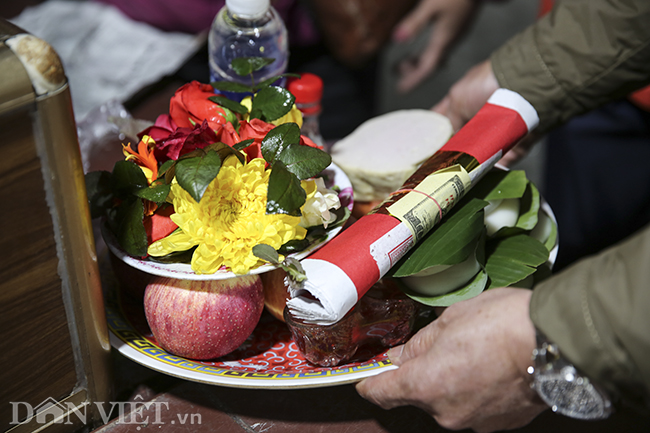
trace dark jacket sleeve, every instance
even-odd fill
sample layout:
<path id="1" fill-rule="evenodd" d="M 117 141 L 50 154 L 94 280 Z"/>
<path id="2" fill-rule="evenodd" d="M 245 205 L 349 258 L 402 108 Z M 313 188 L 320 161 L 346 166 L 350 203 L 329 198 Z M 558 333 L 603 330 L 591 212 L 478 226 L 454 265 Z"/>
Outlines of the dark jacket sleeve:
<path id="1" fill-rule="evenodd" d="M 537 133 L 544 133 L 577 115 L 583 113 L 614 99 L 620 98 L 650 82 L 650 2 L 646 0 L 563 0 L 548 14 L 533 25 L 514 37 L 492 54 L 491 59 L 494 72 L 501 87 L 516 91 L 534 106 L 541 118 Z"/>
<path id="2" fill-rule="evenodd" d="M 574 116 L 590 110 L 611 100 L 622 97 L 650 82 L 650 0 L 609 1 L 599 0 L 564 0 L 547 16 L 508 42 L 491 56 L 493 69 L 501 87 L 517 91 L 536 108 L 540 117 L 540 132 L 546 132 Z M 531 317 L 536 326 L 558 345 L 566 357 L 590 377 L 624 399 L 647 406 L 650 402 L 650 227 L 629 240 L 595 257 L 588 258 L 539 284 L 534 291 L 531 303 Z M 611 175 L 625 175 L 623 166 L 621 172 Z M 607 207 L 615 203 L 602 203 Z"/>

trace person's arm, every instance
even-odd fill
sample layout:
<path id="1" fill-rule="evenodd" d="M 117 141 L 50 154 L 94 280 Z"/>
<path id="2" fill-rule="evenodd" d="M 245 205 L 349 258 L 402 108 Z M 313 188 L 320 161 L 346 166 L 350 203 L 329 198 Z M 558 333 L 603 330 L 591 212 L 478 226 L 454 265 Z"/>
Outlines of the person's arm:
<path id="1" fill-rule="evenodd" d="M 625 242 L 594 257 L 585 259 L 536 286 L 530 303 L 530 315 L 536 326 L 552 341 L 558 345 L 564 357 L 612 394 L 636 405 L 650 407 L 650 294 L 650 225 L 641 232 Z"/>
<path id="2" fill-rule="evenodd" d="M 643 0 L 615 1 L 594 0 L 559 1 L 553 10 L 532 26 L 514 37 L 492 54 L 490 58 L 494 72 L 500 86 L 517 92 L 533 105 L 539 114 L 540 122 L 537 133 L 542 134 L 575 116 L 595 108 L 609 101 L 620 98 L 650 82 L 650 2 Z"/>

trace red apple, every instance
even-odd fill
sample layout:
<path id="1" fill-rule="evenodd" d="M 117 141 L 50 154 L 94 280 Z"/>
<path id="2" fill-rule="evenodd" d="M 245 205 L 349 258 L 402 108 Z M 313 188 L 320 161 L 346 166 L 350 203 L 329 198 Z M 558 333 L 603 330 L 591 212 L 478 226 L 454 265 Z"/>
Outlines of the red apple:
<path id="1" fill-rule="evenodd" d="M 290 297 L 289 291 L 285 281 L 286 272 L 282 269 L 279 268 L 272 271 L 261 274 L 262 281 L 264 289 L 264 301 L 267 311 L 278 320 L 284 321 L 283 312 L 287 301 Z"/>
<path id="2" fill-rule="evenodd" d="M 173 354 L 187 358 L 205 360 L 223 356 L 235 350 L 250 336 L 260 319 L 264 306 L 264 300 L 261 279 L 257 274 L 227 279 L 198 281 L 159 277 L 151 281 L 146 288 L 144 300 L 145 314 L 152 332 L 161 347 Z"/>

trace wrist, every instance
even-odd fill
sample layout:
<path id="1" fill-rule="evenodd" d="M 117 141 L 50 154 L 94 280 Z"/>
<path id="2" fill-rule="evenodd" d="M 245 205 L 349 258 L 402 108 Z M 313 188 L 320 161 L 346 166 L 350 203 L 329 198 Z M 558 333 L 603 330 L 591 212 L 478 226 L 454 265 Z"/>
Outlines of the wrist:
<path id="1" fill-rule="evenodd" d="M 532 353 L 533 365 L 528 367 L 528 372 L 532 378 L 531 388 L 535 390 L 539 396 L 553 411 L 572 418 L 588 420 L 596 420 L 608 418 L 613 410 L 611 400 L 606 392 L 586 377 L 574 366 L 561 355 L 559 348 L 546 337 L 541 331 L 537 330 L 536 338 L 537 346 Z"/>

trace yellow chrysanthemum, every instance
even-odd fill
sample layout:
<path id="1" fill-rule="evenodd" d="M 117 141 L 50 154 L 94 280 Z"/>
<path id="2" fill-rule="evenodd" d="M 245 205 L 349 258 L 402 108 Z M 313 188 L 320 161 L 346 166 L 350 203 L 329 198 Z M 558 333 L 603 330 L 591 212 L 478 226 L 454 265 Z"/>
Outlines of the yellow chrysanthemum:
<path id="1" fill-rule="evenodd" d="M 270 170 L 265 170 L 265 160 L 257 158 L 244 165 L 235 157 L 232 156 L 225 160 L 216 179 L 209 185 L 199 204 L 176 183 L 172 184 L 169 200 L 173 203 L 175 211 L 171 218 L 180 228 L 174 233 L 150 245 L 148 251 L 151 256 L 163 256 L 176 251 L 184 251 L 197 245 L 192 257 L 191 265 L 194 272 L 202 274 L 214 273 L 223 266 L 237 274 L 244 274 L 264 263 L 251 253 L 254 246 L 260 244 L 267 244 L 276 249 L 291 239 L 304 239 L 307 230 L 299 226 L 301 218 L 282 214 L 266 215 L 267 192 Z"/>
<path id="2" fill-rule="evenodd" d="M 292 107 L 288 113 L 276 120 L 269 122 L 271 125 L 278 126 L 285 123 L 296 123 L 300 129 L 303 123 L 303 117 L 301 112 L 294 103 Z M 252 101 L 250 96 L 244 98 L 240 103 L 245 106 L 250 113 L 252 106 Z M 249 116 L 247 113 L 244 117 L 244 120 L 249 121 Z"/>

